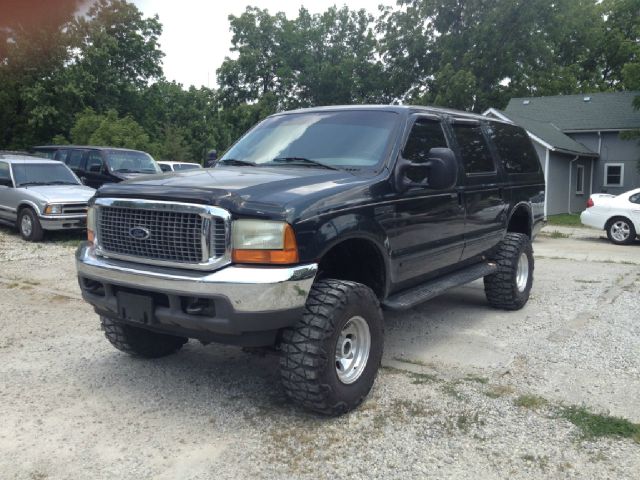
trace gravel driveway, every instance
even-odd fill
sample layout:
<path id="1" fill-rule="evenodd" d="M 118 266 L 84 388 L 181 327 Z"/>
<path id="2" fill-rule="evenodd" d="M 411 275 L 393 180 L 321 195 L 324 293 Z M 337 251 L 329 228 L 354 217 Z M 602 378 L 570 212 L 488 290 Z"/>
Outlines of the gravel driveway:
<path id="1" fill-rule="evenodd" d="M 7 479 L 383 478 L 637 478 L 640 470 L 640 437 L 595 436 L 576 425 L 583 416 L 634 429 L 640 421 L 640 244 L 618 248 L 599 238 L 598 231 L 579 237 L 540 236 L 534 245 L 537 258 L 533 295 L 527 306 L 519 312 L 500 312 L 487 307 L 480 281 L 460 288 L 409 312 L 386 314 L 385 360 L 372 394 L 358 410 L 340 418 L 328 419 L 309 414 L 287 402 L 278 381 L 277 357 L 246 353 L 236 348 L 190 342 L 179 354 L 155 361 L 135 360 L 113 349 L 102 336 L 95 313 L 81 301 L 74 274 L 73 253 L 77 238 L 60 236 L 44 244 L 27 244 L 5 227 L 0 227 L 0 476 Z"/>

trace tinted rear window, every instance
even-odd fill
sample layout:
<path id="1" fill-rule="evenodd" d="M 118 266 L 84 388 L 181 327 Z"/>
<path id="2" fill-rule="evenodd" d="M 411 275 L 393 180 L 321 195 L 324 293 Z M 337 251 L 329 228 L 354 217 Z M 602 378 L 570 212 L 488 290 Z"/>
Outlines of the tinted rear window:
<path id="1" fill-rule="evenodd" d="M 459 147 L 466 174 L 474 174 L 495 172 L 495 166 L 489 149 L 486 142 L 480 126 L 478 125 L 454 124 L 453 128 Z"/>
<path id="2" fill-rule="evenodd" d="M 496 123 L 491 123 L 491 138 L 495 145 L 502 163 L 506 172 L 511 174 L 530 173 L 534 173 L 539 171 L 540 167 L 538 156 L 525 130 L 521 128 L 512 125 Z"/>

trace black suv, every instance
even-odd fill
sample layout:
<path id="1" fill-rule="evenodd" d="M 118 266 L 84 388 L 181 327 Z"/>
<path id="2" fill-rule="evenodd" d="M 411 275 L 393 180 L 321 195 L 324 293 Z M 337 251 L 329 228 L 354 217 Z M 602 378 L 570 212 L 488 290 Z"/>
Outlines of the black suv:
<path id="1" fill-rule="evenodd" d="M 36 146 L 31 148 L 32 153 L 63 162 L 72 169 L 85 185 L 95 188 L 99 187 L 106 183 L 116 183 L 143 175 L 162 173 L 161 169 L 153 158 L 146 152 L 128 149 L 107 147 L 64 145 L 50 145 L 48 146 Z"/>
<path id="2" fill-rule="evenodd" d="M 195 170 L 179 176 L 148 178 L 101 188 L 90 204 L 87 241 L 76 251 L 77 267 L 83 298 L 96 308 L 108 340 L 118 349 L 140 357 L 159 357 L 176 352 L 189 339 L 254 347 L 273 347 L 281 356 L 281 379 L 288 396 L 308 408 L 326 414 L 340 414 L 357 406 L 369 392 L 381 362 L 383 346 L 383 309 L 407 310 L 453 287 L 484 277 L 487 301 L 493 307 L 510 310 L 522 309 L 530 295 L 534 267 L 531 240 L 542 226 L 545 183 L 538 157 L 525 131 L 514 125 L 468 113 L 434 108 L 399 106 L 318 107 L 273 115 L 257 125 L 228 150 L 213 169 Z"/>

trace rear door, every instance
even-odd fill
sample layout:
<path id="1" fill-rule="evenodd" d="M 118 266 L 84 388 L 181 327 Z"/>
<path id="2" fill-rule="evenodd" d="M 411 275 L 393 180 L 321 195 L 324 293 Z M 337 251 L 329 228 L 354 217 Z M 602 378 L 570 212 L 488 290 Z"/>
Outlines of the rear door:
<path id="1" fill-rule="evenodd" d="M 407 285 L 413 283 L 435 271 L 452 266 L 459 262 L 464 244 L 464 211 L 459 202 L 455 187 L 448 190 L 434 190 L 426 186 L 412 188 L 405 192 L 395 194 L 395 201 L 375 209 L 389 213 L 393 211 L 392 221 L 381 222 L 385 227 L 389 239 L 392 252 L 394 271 L 394 283 Z M 414 162 L 425 162 L 428 158 L 429 149 L 437 147 L 450 147 L 440 120 L 431 116 L 416 115 L 402 152 L 403 157 Z M 415 182 L 420 182 L 426 173 L 425 169 L 417 169 L 407 176 Z"/>
<path id="2" fill-rule="evenodd" d="M 455 139 L 457 152 L 464 172 L 464 178 L 459 191 L 466 212 L 465 233 L 465 243 L 462 259 L 474 257 L 485 252 L 494 246 L 503 238 L 505 225 L 507 221 L 508 203 L 505 201 L 502 180 L 493 155 L 486 138 L 485 128 L 479 121 L 471 119 L 453 119 L 451 127 Z"/>

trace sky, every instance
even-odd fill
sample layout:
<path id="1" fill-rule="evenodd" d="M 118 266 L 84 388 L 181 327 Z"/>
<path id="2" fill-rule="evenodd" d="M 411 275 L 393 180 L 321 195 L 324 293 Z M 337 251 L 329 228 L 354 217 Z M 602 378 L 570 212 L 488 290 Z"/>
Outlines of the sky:
<path id="1" fill-rule="evenodd" d="M 165 55 L 163 62 L 165 75 L 168 80 L 174 80 L 182 84 L 186 88 L 192 85 L 198 87 L 203 86 L 216 87 L 216 71 L 226 56 L 230 56 L 231 38 L 228 19 L 229 14 L 240 15 L 248 5 L 270 10 L 272 14 L 282 10 L 289 18 L 295 18 L 300 7 L 304 5 L 311 13 L 320 13 L 335 4 L 340 7 L 345 4 L 352 9 L 363 8 L 377 16 L 379 4 L 394 4 L 396 0 L 304 0 L 239 0 L 233 1 L 203 0 L 132 0 L 145 16 L 158 15 L 163 27 L 163 33 L 160 39 L 160 46 Z"/>

